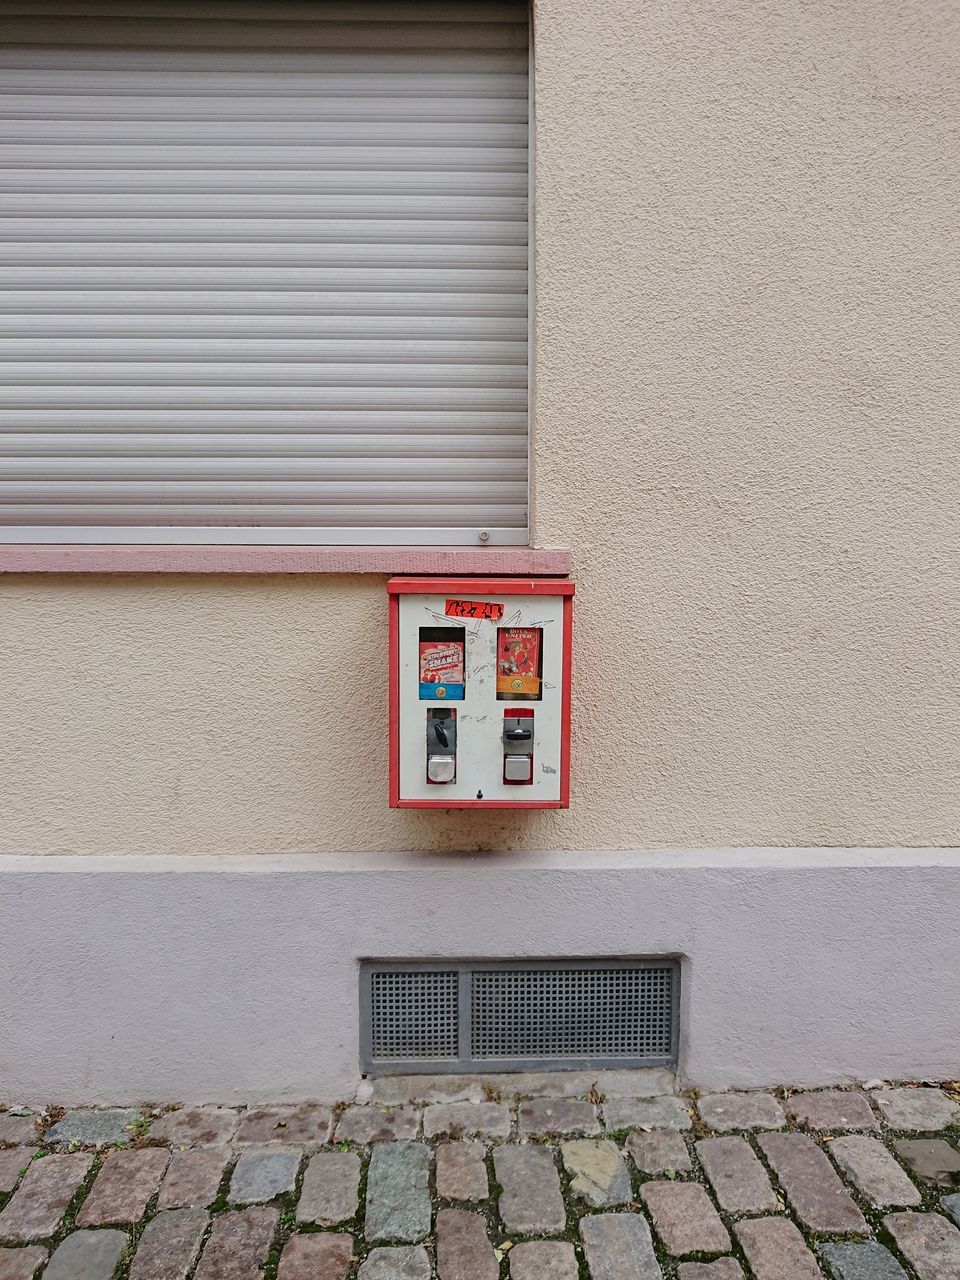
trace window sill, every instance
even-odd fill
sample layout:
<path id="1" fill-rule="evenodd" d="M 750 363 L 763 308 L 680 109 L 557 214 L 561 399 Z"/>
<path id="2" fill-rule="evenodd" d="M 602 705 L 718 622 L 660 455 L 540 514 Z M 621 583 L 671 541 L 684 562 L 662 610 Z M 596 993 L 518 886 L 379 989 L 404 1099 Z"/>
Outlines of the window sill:
<path id="1" fill-rule="evenodd" d="M 403 574 L 566 575 L 570 570 L 569 550 L 500 546 L 476 548 L 341 546 L 143 545 L 35 545 L 0 545 L 0 573 L 65 573 L 310 574 L 317 573 L 394 575 Z"/>

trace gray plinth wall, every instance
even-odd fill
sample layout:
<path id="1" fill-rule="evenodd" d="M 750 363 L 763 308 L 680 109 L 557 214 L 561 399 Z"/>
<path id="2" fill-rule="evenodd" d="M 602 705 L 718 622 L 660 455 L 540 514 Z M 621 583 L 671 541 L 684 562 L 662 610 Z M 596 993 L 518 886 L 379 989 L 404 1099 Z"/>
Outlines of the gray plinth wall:
<path id="1" fill-rule="evenodd" d="M 704 1088 L 827 1083 L 868 1078 L 907 1079 L 955 1075 L 960 1057 L 960 1025 L 954 1013 L 960 978 L 960 850 L 789 850 L 763 849 L 624 853 L 367 854 L 218 857 L 8 857 L 0 860 L 0 1101 L 278 1100 L 346 1097 L 360 1081 L 358 969 L 362 959 L 677 956 L 682 972 L 679 1069 L 684 1083 Z"/>

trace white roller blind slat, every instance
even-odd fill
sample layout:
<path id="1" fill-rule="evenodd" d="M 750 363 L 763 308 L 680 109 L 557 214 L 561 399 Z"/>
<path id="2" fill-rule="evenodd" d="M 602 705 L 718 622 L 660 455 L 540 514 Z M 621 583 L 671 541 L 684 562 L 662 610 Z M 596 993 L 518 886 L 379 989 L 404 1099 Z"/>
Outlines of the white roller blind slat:
<path id="1" fill-rule="evenodd" d="M 470 437 L 508 433 L 526 437 L 526 412 L 432 408 L 409 411 L 398 409 L 368 411 L 351 407 L 336 409 L 305 410 L 193 409 L 139 409 L 105 408 L 94 410 L 21 408 L 0 410 L 0 435 L 33 432 L 61 434 L 90 431 L 118 433 L 156 432 L 183 437 L 191 433 L 218 432 L 228 437 L 253 432 L 309 432 L 320 448 L 327 435 L 343 434 L 354 441 L 359 434 L 376 436 L 380 431 L 402 437 L 419 433 Z M 170 440 L 170 447 L 177 447 L 177 440 Z"/>
<path id="2" fill-rule="evenodd" d="M 434 410 L 485 411 L 499 409 L 514 413 L 526 411 L 526 388 L 399 387 L 343 386 L 323 388 L 300 385 L 277 386 L 197 385 L 103 385 L 0 385 L 0 409 L 41 408 L 49 409 L 146 410 L 179 408 L 191 411 L 224 409 L 299 410 L 318 412 L 328 409 L 391 412 L 400 408 L 412 413 Z"/>
<path id="3" fill-rule="evenodd" d="M 183 343 L 201 336 L 208 342 L 233 345 L 253 341 L 263 345 L 281 340 L 346 343 L 361 338 L 365 345 L 353 347 L 359 356 L 377 342 L 410 343 L 434 339 L 452 343 L 472 338 L 477 359 L 486 359 L 491 347 L 499 343 L 527 343 L 527 325 L 524 317 L 382 315 L 338 316 L 263 314 L 105 314 L 92 312 L 87 315 L 82 335 L 77 336 L 76 323 L 69 314 L 0 313 L 0 333 L 11 341 L 4 349 L 14 358 L 37 338 L 44 338 L 44 346 L 36 348 L 58 358 L 53 346 L 56 340 L 73 342 L 77 349 L 101 339 L 112 339 L 111 352 L 121 352 L 117 338 L 133 342 L 161 339 Z M 395 338 L 400 326 L 406 339 Z M 158 354 L 161 348 L 156 344 L 151 353 Z M 191 340 L 191 353 L 197 349 Z"/>
<path id="4" fill-rule="evenodd" d="M 0 143 L 0 164 L 31 168 L 133 167 L 214 169 L 243 167 L 247 162 L 261 173 L 287 168 L 366 170 L 375 172 L 388 168 L 428 173 L 437 168 L 447 171 L 496 171 L 504 169 L 522 173 L 526 162 L 526 147 L 513 141 L 485 146 L 471 146 L 468 139 L 432 144 L 417 136 L 391 145 L 379 145 L 369 137 L 343 146 L 321 141 L 305 144 L 279 139 L 275 145 L 246 146 L 228 143 L 185 141 L 177 147 L 159 140 L 150 144 L 93 142 L 72 145 L 46 141 Z M 96 122 L 90 122 L 91 133 L 96 133 Z"/>
<path id="5" fill-rule="evenodd" d="M 22 289 L 109 288 L 120 291 L 161 290 L 174 284 L 185 295 L 194 290 L 244 290 L 281 288 L 311 294 L 321 291 L 378 293 L 382 290 L 403 291 L 407 294 L 446 292 L 464 295 L 479 292 L 518 292 L 526 286 L 526 272 L 519 270 L 496 270 L 481 267 L 458 269 L 452 265 L 447 268 L 419 267 L 414 263 L 398 269 L 367 267 L 304 267 L 247 265 L 226 262 L 207 266 L 167 266 L 152 263 L 142 267 L 126 263 L 114 265 L 108 274 L 97 264 L 52 266 L 28 264 L 0 268 L 0 288 Z M 472 306 L 472 300 L 461 305 Z"/>
<path id="6" fill-rule="evenodd" d="M 308 290 L 283 292 L 237 289 L 212 291 L 199 287 L 191 290 L 137 289 L 121 291 L 91 288 L 64 289 L 55 287 L 63 272 L 56 273 L 43 290 L 14 288 L 0 290 L 0 315 L 18 313 L 58 317 L 78 314 L 93 316 L 116 313 L 143 317 L 184 318 L 188 324 L 198 315 L 219 315 L 256 320 L 259 316 L 318 319 L 334 323 L 339 317 L 404 318 L 411 316 L 429 318 L 526 317 L 525 295 L 493 289 L 486 293 L 451 292 L 385 293 L 371 290 L 361 293 L 344 290 L 322 293 Z"/>
<path id="7" fill-rule="evenodd" d="M 63 340 L 10 338 L 4 341 L 3 359 L 15 362 L 34 360 L 57 362 L 81 361 L 133 361 L 139 364 L 183 360 L 218 360 L 268 363 L 302 361 L 312 364 L 320 362 L 343 362 L 347 357 L 357 362 L 379 364 L 407 360 L 419 365 L 441 363 L 489 363 L 526 365 L 526 342 L 480 341 L 459 342 L 427 338 L 421 341 L 396 339 L 391 341 L 365 340 L 361 347 L 355 339 L 340 338 L 324 341 L 257 338 L 206 339 L 203 354 L 198 354 L 196 341 L 188 338 L 159 340 L 154 338 L 131 339 L 107 338 L 96 339 L 85 336 Z"/>
<path id="8" fill-rule="evenodd" d="M 138 252 L 196 247 L 195 252 L 210 251 L 224 244 L 237 247 L 248 256 L 266 246 L 323 247 L 326 253 L 362 255 L 358 246 L 365 250 L 364 261 L 371 256 L 370 240 L 378 241 L 371 249 L 389 255 L 394 246 L 422 245 L 429 247 L 450 245 L 482 253 L 492 245 L 523 249 L 523 254 L 505 254 L 511 261 L 522 260 L 526 252 L 526 222 L 490 218 L 486 221 L 433 218 L 362 219 L 281 217 L 232 219 L 229 230 L 224 230 L 219 218 L 74 217 L 70 218 L 3 217 L 0 226 L 5 234 L 4 259 L 56 251 L 82 252 L 73 246 L 84 244 L 119 246 L 118 252 L 127 252 L 126 245 L 136 245 Z"/>
<path id="9" fill-rule="evenodd" d="M 0 456 L 9 459 L 3 466 L 12 478 L 17 475 L 53 474 L 58 467 L 68 472 L 76 459 L 112 460 L 221 458 L 227 460 L 264 458 L 272 461 L 286 459 L 356 459 L 356 439 L 354 435 L 319 434 L 206 434 L 195 432 L 176 434 L 150 434 L 62 432 L 30 433 L 5 432 L 0 428 Z M 485 457 L 522 459 L 527 451 L 524 432 L 482 435 L 472 428 L 459 433 L 451 430 L 444 444 L 445 454 L 468 458 L 479 440 Z M 375 458 L 435 458 L 436 437 L 428 433 L 413 434 L 409 429 L 392 434 L 368 434 L 364 442 Z"/>
<path id="10" fill-rule="evenodd" d="M 49 233 L 52 223 L 68 223 L 79 237 L 86 221 L 118 220 L 133 230 L 147 223 L 164 233 L 168 222 L 192 220 L 202 232 L 209 228 L 209 222 L 237 214 L 237 194 L 205 193 L 146 194 L 82 192 L 68 198 L 54 194 L 0 192 L 0 219 L 23 219 L 31 230 L 27 238 L 35 238 L 40 230 Z M 377 231 L 368 224 L 383 222 L 384 196 L 380 194 L 335 195 L 315 194 L 244 193 L 243 201 L 246 217 L 236 219 L 241 226 L 271 221 L 302 222 L 321 227 L 327 219 L 344 229 L 342 235 L 362 235 Z M 408 221 L 450 222 L 523 224 L 526 235 L 527 200 L 508 196 L 477 196 L 393 193 L 389 204 L 398 224 Z"/>
<path id="11" fill-rule="evenodd" d="M 231 102 L 270 98 L 318 105 L 310 109 L 321 110 L 329 98 L 351 97 L 364 112 L 377 110 L 381 98 L 421 96 L 426 88 L 437 101 L 490 98 L 506 103 L 510 98 L 527 102 L 527 78 L 525 72 L 482 73 L 432 70 L 442 61 L 439 54 L 426 64 L 390 71 L 387 54 L 377 58 L 378 72 L 346 71 L 351 57 L 343 54 L 324 68 L 314 56 L 314 72 L 297 71 L 289 66 L 279 73 L 252 68 L 240 71 L 221 70 L 225 54 L 220 53 L 217 72 L 177 69 L 149 70 L 140 54 L 138 70 L 124 71 L 111 64 L 110 95 L 104 95 L 102 70 L 90 68 L 91 55 L 83 54 L 84 68 L 64 60 L 71 53 L 58 48 L 34 53 L 21 47 L 16 56 L 0 47 L 0 68 L 5 68 L 0 94 L 17 95 L 10 105 L 12 115 L 59 113 L 64 96 L 84 97 L 107 104 L 114 114 L 122 114 L 135 98 L 155 96 L 167 104 L 166 110 L 180 111 L 179 102 L 203 101 L 208 110 L 228 110 Z M 124 60 L 129 65 L 135 55 L 128 51 Z M 322 83 L 315 78 L 323 70 Z M 71 62 L 78 63 L 75 51 Z"/>

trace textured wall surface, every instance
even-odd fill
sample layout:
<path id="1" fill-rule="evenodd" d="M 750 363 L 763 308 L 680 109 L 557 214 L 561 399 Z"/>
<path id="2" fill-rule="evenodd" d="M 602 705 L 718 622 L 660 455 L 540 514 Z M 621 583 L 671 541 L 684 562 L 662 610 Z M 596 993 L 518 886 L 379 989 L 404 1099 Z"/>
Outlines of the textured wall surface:
<path id="1" fill-rule="evenodd" d="M 4 708 L 4 768 L 0 773 L 0 852 L 202 853 L 437 848 L 548 847 L 567 840 L 565 815 L 392 811 L 388 807 L 387 692 L 387 602 L 384 577 L 59 576 L 22 578 L 0 575 L 0 703 Z M 577 826 L 581 842 L 590 840 L 589 808 L 582 806 Z"/>
<path id="2" fill-rule="evenodd" d="M 681 1075 L 686 1084 L 709 1088 L 951 1077 L 960 1056 L 955 994 L 960 976 L 955 924 L 960 913 L 960 849 L 924 851 L 740 850 L 456 856 L 406 854 L 204 858 L 4 858 L 0 868 L 0 1026 L 0 1097 L 80 1102 L 243 1101 L 345 1097 L 358 1084 L 358 959 L 367 958 L 678 955 L 681 960 Z"/>
<path id="3" fill-rule="evenodd" d="M 956 213 L 960 200 L 960 7 L 940 0 L 881 4 L 865 0 L 711 0 L 690 6 L 671 0 L 541 0 L 537 5 L 537 532 L 542 541 L 570 543 L 579 581 L 578 774 L 599 843 L 938 844 L 960 836 L 960 521 L 956 489 L 960 451 L 960 245 Z M 610 749 L 624 743 L 626 770 L 605 770 Z M 609 737 L 584 720 L 604 719 Z"/>
<path id="4" fill-rule="evenodd" d="M 5 760 L 0 776 L 0 850 L 12 853 L 281 852 L 327 849 L 628 848 L 649 845 L 951 844 L 960 837 L 960 594 L 957 590 L 960 373 L 958 72 L 960 9 L 945 3 L 680 3 L 544 0 L 537 5 L 537 280 L 535 531 L 538 544 L 571 546 L 578 584 L 572 810 L 542 815 L 423 815 L 386 809 L 385 597 L 382 578 L 7 577 L 0 580 L 0 672 Z"/>

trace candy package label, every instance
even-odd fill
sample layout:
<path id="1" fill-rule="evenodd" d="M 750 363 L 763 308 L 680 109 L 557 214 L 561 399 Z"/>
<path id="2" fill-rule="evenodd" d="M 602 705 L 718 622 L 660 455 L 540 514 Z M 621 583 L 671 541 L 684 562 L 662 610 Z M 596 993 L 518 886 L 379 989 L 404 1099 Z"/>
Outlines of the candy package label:
<path id="1" fill-rule="evenodd" d="M 497 645 L 497 670 L 496 689 L 498 695 L 515 695 L 539 698 L 541 691 L 540 666 L 540 653 L 541 631 L 538 627 L 498 628 Z"/>
<path id="2" fill-rule="evenodd" d="M 430 699 L 463 700 L 465 691 L 465 665 L 464 644 L 463 640 L 421 640 L 419 644 L 419 696 L 421 700 Z"/>

